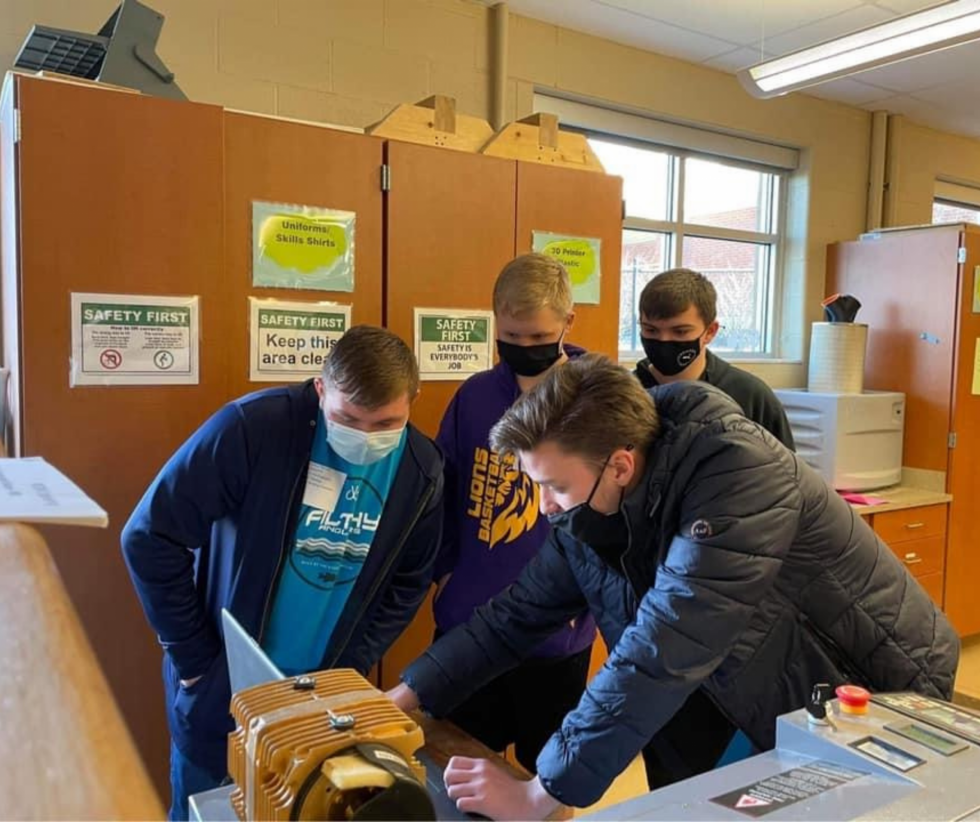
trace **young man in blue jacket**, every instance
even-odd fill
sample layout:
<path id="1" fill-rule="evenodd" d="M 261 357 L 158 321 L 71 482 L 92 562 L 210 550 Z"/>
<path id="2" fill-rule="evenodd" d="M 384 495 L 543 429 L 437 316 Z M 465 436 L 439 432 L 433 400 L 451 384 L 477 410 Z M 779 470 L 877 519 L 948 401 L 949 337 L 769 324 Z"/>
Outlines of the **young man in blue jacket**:
<path id="1" fill-rule="evenodd" d="M 489 446 L 490 431 L 511 405 L 552 371 L 585 352 L 565 341 L 574 319 L 572 289 L 568 274 L 558 260 L 539 254 L 524 254 L 507 263 L 496 280 L 493 296 L 499 363 L 493 369 L 474 375 L 459 388 L 442 419 L 437 441 L 446 458 L 446 513 L 442 547 L 435 576 L 441 583 L 433 604 L 438 635 L 466 622 L 476 608 L 511 585 L 545 542 L 551 527 L 540 513 L 538 488 L 512 458 L 502 456 Z M 521 665 L 473 694 L 449 716 L 453 722 L 497 752 L 514 743 L 516 758 L 532 773 L 539 753 L 566 713 L 577 704 L 586 684 L 595 629 L 594 621 L 584 610 L 539 645 Z"/>
<path id="2" fill-rule="evenodd" d="M 326 362 L 321 377 L 300 384 L 260 391 L 229 403 L 204 424 L 170 459 L 142 498 L 122 533 L 123 554 L 145 613 L 164 650 L 164 681 L 171 738 L 172 819 L 187 819 L 189 795 L 218 786 L 226 775 L 230 689 L 221 630 L 220 609 L 228 608 L 286 674 L 348 666 L 366 674 L 411 620 L 428 591 L 442 528 L 442 459 L 435 445 L 408 423 L 410 408 L 419 388 L 418 366 L 411 351 L 398 337 L 378 327 L 356 326 L 343 335 Z"/>
<path id="3" fill-rule="evenodd" d="M 953 628 L 898 558 L 816 472 L 751 420 L 721 390 L 694 380 L 645 391 L 625 369 L 591 354 L 556 369 L 505 413 L 489 438 L 498 453 L 518 454 L 522 467 L 541 488 L 541 508 L 552 524 L 551 535 L 517 580 L 411 664 L 390 696 L 404 709 L 420 705 L 440 717 L 482 685 L 521 662 L 546 637 L 587 606 L 610 650 L 608 660 L 539 755 L 536 778 L 521 782 L 486 760 L 453 757 L 444 773 L 448 792 L 460 809 L 499 819 L 544 819 L 561 803 L 583 808 L 595 802 L 619 773 L 641 752 L 655 784 L 689 777 L 712 768 L 738 729 L 760 750 L 774 746 L 777 716 L 803 707 L 815 683 L 854 683 L 876 691 L 912 691 L 943 699 L 951 698 L 960 646 Z"/>

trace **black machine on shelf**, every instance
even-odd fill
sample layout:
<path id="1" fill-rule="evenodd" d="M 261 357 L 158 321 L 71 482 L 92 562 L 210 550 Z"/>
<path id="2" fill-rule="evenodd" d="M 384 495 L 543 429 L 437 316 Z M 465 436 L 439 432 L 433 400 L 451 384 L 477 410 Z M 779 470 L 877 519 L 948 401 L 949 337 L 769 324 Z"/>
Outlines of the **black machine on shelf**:
<path id="1" fill-rule="evenodd" d="M 174 80 L 174 76 L 156 53 L 156 46 L 165 19 L 163 15 L 135 0 L 123 0 L 96 35 L 35 25 L 31 29 L 14 62 L 15 68 L 61 74 L 135 89 L 149 95 L 182 100 L 187 99 Z"/>

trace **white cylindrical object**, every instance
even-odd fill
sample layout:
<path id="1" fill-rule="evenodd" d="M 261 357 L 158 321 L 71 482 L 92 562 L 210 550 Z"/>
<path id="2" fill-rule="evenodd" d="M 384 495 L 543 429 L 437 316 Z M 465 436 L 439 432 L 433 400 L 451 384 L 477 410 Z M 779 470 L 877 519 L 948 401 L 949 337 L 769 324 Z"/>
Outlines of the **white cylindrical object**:
<path id="1" fill-rule="evenodd" d="M 818 322 L 812 324 L 812 330 L 808 374 L 808 390 L 814 392 L 839 393 L 862 393 L 868 328 L 867 324 Z"/>

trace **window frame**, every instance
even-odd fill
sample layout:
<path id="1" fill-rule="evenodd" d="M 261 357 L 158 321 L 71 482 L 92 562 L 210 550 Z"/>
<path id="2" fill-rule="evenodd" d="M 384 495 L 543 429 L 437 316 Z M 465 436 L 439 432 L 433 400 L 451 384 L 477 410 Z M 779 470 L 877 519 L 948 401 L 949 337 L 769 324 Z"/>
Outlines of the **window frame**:
<path id="1" fill-rule="evenodd" d="M 633 137 L 617 135 L 595 129 L 575 127 L 570 129 L 589 138 L 667 154 L 669 158 L 667 202 L 668 219 L 662 220 L 630 216 L 624 202 L 622 230 L 659 233 L 667 236 L 668 268 L 682 267 L 685 237 L 747 243 L 762 247 L 769 257 L 766 275 L 765 296 L 756 309 L 761 311 L 762 351 L 732 351 L 735 360 L 774 361 L 781 358 L 775 342 L 780 339 L 781 313 L 775 308 L 781 304 L 784 284 L 783 271 L 786 219 L 786 199 L 790 170 L 651 142 Z M 768 175 L 768 184 L 765 196 L 769 204 L 769 231 L 753 231 L 692 223 L 684 221 L 684 198 L 686 178 L 686 163 L 687 159 L 696 159 L 740 169 L 750 170 Z M 644 357 L 642 350 L 619 348 L 619 362 L 633 365 Z M 633 326 L 638 323 L 638 307 L 634 307 Z"/>

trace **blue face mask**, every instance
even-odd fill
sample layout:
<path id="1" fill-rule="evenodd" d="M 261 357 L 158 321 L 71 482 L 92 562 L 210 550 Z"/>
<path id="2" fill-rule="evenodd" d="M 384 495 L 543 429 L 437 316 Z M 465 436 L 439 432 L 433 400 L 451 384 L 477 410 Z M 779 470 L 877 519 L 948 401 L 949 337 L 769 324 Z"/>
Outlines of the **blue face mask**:
<path id="1" fill-rule="evenodd" d="M 354 465 L 365 466 L 378 462 L 391 454 L 400 444 L 405 428 L 374 432 L 364 432 L 327 419 L 327 439 L 330 446 L 341 458 Z"/>

